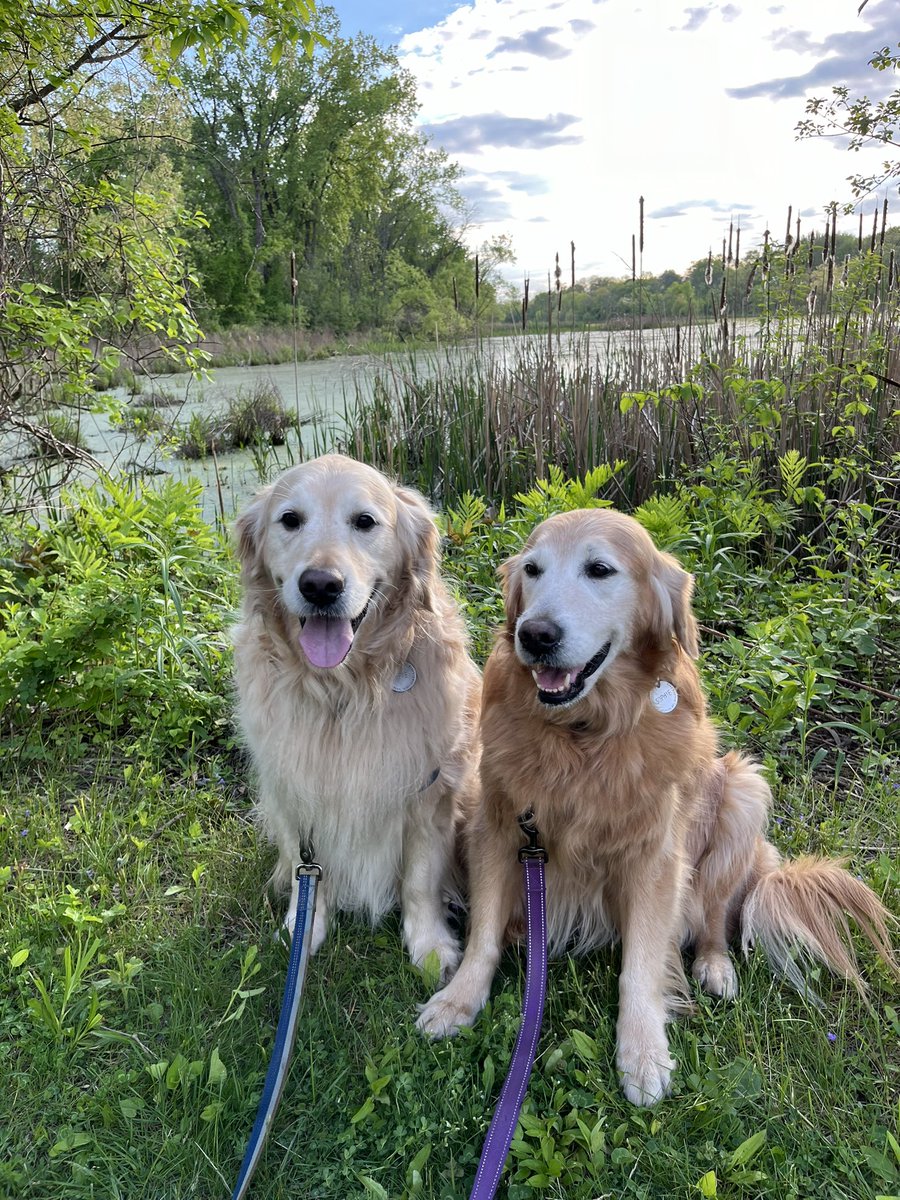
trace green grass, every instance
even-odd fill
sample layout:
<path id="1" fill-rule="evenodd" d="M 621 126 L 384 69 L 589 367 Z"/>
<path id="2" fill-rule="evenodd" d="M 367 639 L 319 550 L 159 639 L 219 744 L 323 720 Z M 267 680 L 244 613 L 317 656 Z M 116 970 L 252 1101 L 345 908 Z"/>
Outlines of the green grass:
<path id="1" fill-rule="evenodd" d="M 173 487 L 147 495 L 112 486 L 68 497 L 53 526 L 6 527 L 7 558 L 0 566 L 1 738 L 0 791 L 0 1196 L 44 1200 L 211 1200 L 229 1195 L 255 1114 L 274 1034 L 287 959 L 265 883 L 273 859 L 250 824 L 251 783 L 228 730 L 229 669 L 225 634 L 235 596 L 235 564 L 196 516 L 196 493 Z M 631 1108 L 620 1094 L 614 1068 L 617 951 L 553 962 L 540 1054 L 500 1196 L 594 1200 L 598 1197 L 867 1200 L 900 1194 L 900 1017 L 888 975 L 863 951 L 872 986 L 869 1004 L 836 981 L 818 978 L 822 1012 L 774 981 L 758 956 L 739 966 L 741 994 L 732 1006 L 697 997 L 696 1012 L 671 1030 L 678 1066 L 674 1094 L 650 1113 Z M 900 912 L 900 838 L 897 827 L 900 654 L 894 599 L 900 587 L 895 548 L 896 503 L 887 485 L 871 505 L 799 496 L 793 474 L 779 491 L 761 487 L 753 469 L 728 471 L 721 463 L 639 508 L 638 517 L 697 574 L 697 612 L 704 628 L 703 674 L 725 744 L 742 744 L 764 760 L 776 794 L 774 836 L 784 851 L 850 854 L 852 867 Z M 414 1032 L 415 1011 L 432 986 L 404 960 L 396 916 L 374 930 L 341 918 L 312 966 L 289 1083 L 252 1191 L 253 1196 L 454 1200 L 468 1193 L 481 1144 L 515 1038 L 523 978 L 522 955 L 506 954 L 486 1013 L 456 1041 L 431 1045 Z M 444 515 L 447 571 L 464 602 L 478 655 L 484 657 L 501 610 L 495 568 L 540 516 L 608 492 L 613 476 L 603 470 L 585 482 L 553 479 L 496 513 L 472 496 Z"/>
<path id="2" fill-rule="evenodd" d="M 0 1177 L 8 1195 L 28 1197 L 226 1197 L 256 1110 L 277 1015 L 287 956 L 263 896 L 267 860 L 246 820 L 247 791 L 231 769 L 211 780 L 166 775 L 107 759 L 73 773 L 11 777 L 3 836 L 16 851 L 2 909 L 10 955 L 27 948 L 28 959 L 4 970 Z M 740 968 L 741 997 L 730 1007 L 699 998 L 695 1016 L 674 1026 L 673 1043 L 680 1064 L 673 1096 L 651 1113 L 634 1110 L 619 1094 L 613 1065 L 616 953 L 551 964 L 546 1022 L 522 1132 L 514 1149 L 515 1182 L 503 1185 L 503 1196 L 690 1196 L 706 1171 L 716 1171 L 720 1196 L 843 1197 L 852 1200 L 896 1190 L 897 1166 L 885 1152 L 887 1129 L 895 1132 L 900 1029 L 886 980 L 876 969 L 872 1007 L 823 980 L 827 1003 L 823 1014 L 775 984 L 758 958 Z M 428 1044 L 413 1032 L 415 1005 L 428 997 L 428 983 L 403 960 L 395 918 L 373 933 L 343 918 L 313 964 L 289 1085 L 253 1193 L 266 1197 L 379 1195 L 453 1198 L 465 1194 L 515 1035 L 522 982 L 522 956 L 508 953 L 490 1005 L 473 1030 L 451 1043 Z M 63 946 L 83 950 L 96 938 L 100 947 L 56 1032 L 28 1011 L 41 978 L 57 1012 L 62 1002 Z M 759 1134 L 766 1138 L 749 1163 L 733 1165 L 734 1151 Z M 95 996 L 100 1022 L 79 1037 Z"/>

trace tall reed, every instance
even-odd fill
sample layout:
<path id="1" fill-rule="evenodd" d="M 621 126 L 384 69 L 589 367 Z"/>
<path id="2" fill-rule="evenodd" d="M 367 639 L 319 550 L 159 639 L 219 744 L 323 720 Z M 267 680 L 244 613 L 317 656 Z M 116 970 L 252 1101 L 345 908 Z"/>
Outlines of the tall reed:
<path id="1" fill-rule="evenodd" d="M 646 328 L 642 305 L 627 331 L 523 336 L 482 342 L 478 347 L 383 366 L 371 396 L 358 392 L 348 407 L 346 445 L 353 454 L 414 482 L 435 500 L 449 504 L 469 490 L 503 501 L 528 488 L 554 464 L 579 476 L 600 463 L 624 460 L 626 468 L 615 476 L 613 499 L 638 504 L 662 484 L 684 477 L 724 455 L 752 463 L 763 481 L 778 481 L 781 456 L 793 449 L 811 464 L 854 457 L 862 464 L 885 464 L 900 451 L 896 411 L 900 381 L 900 289 L 882 245 L 866 250 L 839 277 L 835 271 L 833 222 L 820 246 L 813 233 L 803 259 L 799 226 L 789 216 L 784 250 L 767 239 L 752 271 L 763 290 L 762 314 L 754 320 L 739 319 L 738 268 L 741 264 L 740 231 L 723 242 L 720 278 L 715 278 L 711 260 L 707 279 L 716 304 L 712 321 L 689 320 L 672 328 Z M 858 470 L 847 488 L 860 490 Z"/>

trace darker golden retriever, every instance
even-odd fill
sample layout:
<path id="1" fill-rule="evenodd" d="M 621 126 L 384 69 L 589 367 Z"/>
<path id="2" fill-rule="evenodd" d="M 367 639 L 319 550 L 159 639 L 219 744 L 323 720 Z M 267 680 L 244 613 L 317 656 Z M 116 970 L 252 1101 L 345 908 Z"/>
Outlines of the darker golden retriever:
<path id="1" fill-rule="evenodd" d="M 733 936 L 763 945 L 773 961 L 803 986 L 799 965 L 807 955 L 861 984 L 846 928 L 848 914 L 896 972 L 884 908 L 873 893 L 834 861 L 811 857 L 784 863 L 766 835 L 771 793 L 756 764 L 736 752 L 720 756 L 693 659 L 699 654 L 697 629 L 690 605 L 692 579 L 671 556 L 658 552 L 639 522 L 613 511 L 593 509 L 553 516 L 535 529 L 521 552 L 502 567 L 507 619 L 485 669 L 482 726 L 482 800 L 467 833 L 472 918 L 466 952 L 456 976 L 424 1006 L 418 1025 L 433 1037 L 449 1034 L 472 1022 L 485 1002 L 508 929 L 522 926 L 518 814 L 531 810 L 547 851 L 548 935 L 552 951 L 583 950 L 621 938 L 616 1064 L 626 1096 L 635 1104 L 652 1105 L 669 1091 L 673 1063 L 666 1035 L 666 1018 L 687 993 L 680 949 L 693 946 L 693 975 L 709 993 L 733 997 L 738 985 L 728 946 Z"/>

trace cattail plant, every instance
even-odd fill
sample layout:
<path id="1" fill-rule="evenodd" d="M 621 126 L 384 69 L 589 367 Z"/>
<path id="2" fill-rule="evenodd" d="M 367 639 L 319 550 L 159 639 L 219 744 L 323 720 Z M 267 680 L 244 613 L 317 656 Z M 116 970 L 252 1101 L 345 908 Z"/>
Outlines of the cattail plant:
<path id="1" fill-rule="evenodd" d="M 864 241 L 865 254 L 837 259 L 837 207 L 827 206 L 824 232 L 803 232 L 795 209 L 789 210 L 784 240 L 774 244 L 768 230 L 739 280 L 741 229 L 732 227 L 722 245 L 722 284 L 714 278 L 720 259 L 709 250 L 704 273 L 708 294 L 709 323 L 643 330 L 644 283 L 638 267 L 643 227 L 632 238 L 632 285 L 641 288 L 641 306 L 634 305 L 629 329 L 572 339 L 565 352 L 553 346 L 553 292 L 559 313 L 562 273 L 559 257 L 547 275 L 547 339 L 520 337 L 495 349 L 460 350 L 430 365 L 391 363 L 375 388 L 347 410 L 347 445 L 367 460 L 416 483 L 438 503 L 452 503 L 467 490 L 500 501 L 530 488 L 552 463 L 571 476 L 619 460 L 628 465 L 615 474 L 608 497 L 628 506 L 722 457 L 753 463 L 762 487 L 780 489 L 780 457 L 793 449 L 814 465 L 859 447 L 858 461 L 887 461 L 900 451 L 900 435 L 890 414 L 897 404 L 888 381 L 897 377 L 895 346 L 900 345 L 900 292 L 894 247 L 883 264 Z M 761 279 L 765 282 L 761 320 L 735 321 Z M 848 477 L 846 496 L 868 495 L 865 483 Z M 879 205 L 876 251 L 885 245 L 884 210 Z M 522 305 L 523 330 L 532 300 L 526 275 Z M 575 298 L 574 243 L 570 243 L 569 285 Z M 879 270 L 881 281 L 877 305 L 870 298 Z M 796 285 L 801 261 L 806 266 L 802 289 Z M 735 271 L 733 299 L 725 281 Z"/>
<path id="2" fill-rule="evenodd" d="M 574 241 L 570 241 L 570 283 L 571 305 L 571 333 L 574 340 L 576 322 L 576 293 L 575 264 L 575 245 Z"/>

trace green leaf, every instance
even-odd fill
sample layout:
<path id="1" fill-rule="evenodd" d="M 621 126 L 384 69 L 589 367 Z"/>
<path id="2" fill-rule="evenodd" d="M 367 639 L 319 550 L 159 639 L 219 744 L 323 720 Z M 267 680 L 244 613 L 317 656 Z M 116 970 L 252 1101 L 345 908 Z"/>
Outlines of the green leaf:
<path id="1" fill-rule="evenodd" d="M 427 987 L 431 990 L 436 990 L 440 982 L 441 968 L 440 960 L 436 950 L 432 949 L 426 956 L 419 968 Z"/>
<path id="2" fill-rule="evenodd" d="M 625 1164 L 634 1161 L 634 1155 L 631 1149 L 625 1146 L 621 1146 L 611 1151 L 610 1158 L 612 1163 L 618 1165 Z"/>
<path id="3" fill-rule="evenodd" d="M 702 1196 L 708 1198 L 708 1200 L 714 1200 L 718 1196 L 717 1185 L 717 1179 L 715 1171 L 711 1170 L 703 1175 L 696 1185 Z"/>
<path id="4" fill-rule="evenodd" d="M 214 1047 L 211 1053 L 208 1074 L 208 1085 L 213 1086 L 219 1086 L 226 1080 L 228 1073 L 227 1069 L 221 1059 L 218 1047 Z"/>
<path id="5" fill-rule="evenodd" d="M 55 1158 L 93 1143 L 93 1136 L 83 1131 L 69 1134 L 58 1140 L 49 1150 L 50 1157 Z"/>
<path id="6" fill-rule="evenodd" d="M 410 1164 L 408 1171 L 409 1175 L 419 1172 L 428 1160 L 430 1156 L 432 1148 L 431 1143 L 426 1143 L 416 1155 Z"/>
<path id="7" fill-rule="evenodd" d="M 597 1047 L 595 1040 L 583 1031 L 575 1029 L 571 1031 L 570 1035 L 576 1050 L 583 1059 L 590 1062 L 597 1061 L 598 1056 Z"/>
<path id="8" fill-rule="evenodd" d="M 361 1122 L 371 1115 L 374 1110 L 375 1104 L 375 1100 L 371 1094 L 351 1118 L 351 1124 L 356 1124 Z"/>
<path id="9" fill-rule="evenodd" d="M 375 1180 L 368 1176 L 363 1175 L 359 1175 L 358 1178 L 369 1195 L 376 1197 L 376 1200 L 389 1200 L 389 1195 L 385 1188 Z"/>
<path id="10" fill-rule="evenodd" d="M 9 965 L 12 970 L 15 970 L 22 966 L 28 959 L 30 952 L 29 948 L 23 947 L 14 953 L 9 959 Z"/>
<path id="11" fill-rule="evenodd" d="M 731 1170 L 746 1165 L 759 1151 L 765 1143 L 767 1135 L 764 1130 L 752 1135 L 739 1145 L 731 1156 L 729 1165 Z"/>

